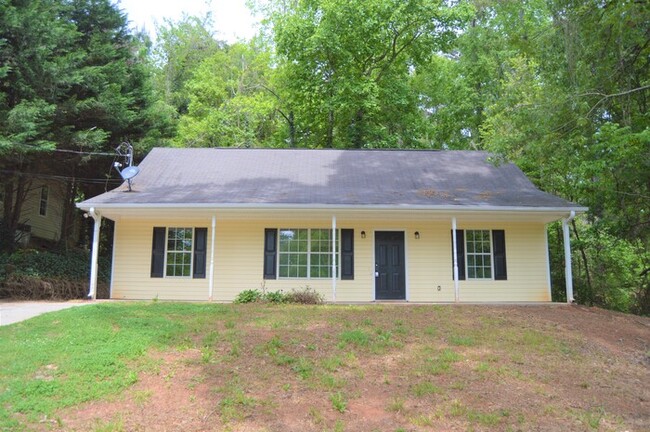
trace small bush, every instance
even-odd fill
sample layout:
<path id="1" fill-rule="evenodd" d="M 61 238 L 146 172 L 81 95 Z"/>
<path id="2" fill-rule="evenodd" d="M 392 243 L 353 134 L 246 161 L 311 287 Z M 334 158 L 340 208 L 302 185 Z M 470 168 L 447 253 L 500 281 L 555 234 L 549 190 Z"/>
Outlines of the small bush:
<path id="1" fill-rule="evenodd" d="M 262 293 L 258 290 L 253 289 L 249 290 L 245 290 L 239 293 L 235 298 L 234 303 L 241 304 L 248 303 L 252 303 L 259 302 L 262 297 Z"/>
<path id="2" fill-rule="evenodd" d="M 280 291 L 276 291 L 278 292 L 271 292 L 265 293 L 262 297 L 264 301 L 271 303 L 280 304 L 289 302 L 288 301 L 288 299 L 287 295 Z"/>
<path id="3" fill-rule="evenodd" d="M 283 293 L 282 291 L 266 292 L 256 289 L 245 290 L 239 293 L 235 298 L 234 303 L 238 304 L 259 302 L 264 303 L 282 304 L 286 303 L 305 304 L 323 304 L 323 298 L 320 294 L 308 287 L 304 288 L 296 291 L 295 289 L 288 293 Z"/>
<path id="4" fill-rule="evenodd" d="M 324 300 L 321 294 L 320 294 L 308 286 L 299 290 L 293 290 L 289 293 L 286 294 L 287 301 L 285 301 L 289 303 L 304 304 L 322 304 Z"/>

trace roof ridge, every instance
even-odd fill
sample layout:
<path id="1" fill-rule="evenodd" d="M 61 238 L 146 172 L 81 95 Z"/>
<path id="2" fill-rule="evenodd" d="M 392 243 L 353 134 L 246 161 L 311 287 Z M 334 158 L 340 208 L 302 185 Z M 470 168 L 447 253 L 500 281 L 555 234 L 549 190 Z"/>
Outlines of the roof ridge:
<path id="1" fill-rule="evenodd" d="M 351 148 L 347 149 L 323 148 L 252 148 L 230 147 L 153 147 L 150 151 L 157 150 L 202 150 L 251 151 L 295 151 L 306 152 L 311 151 L 318 152 L 424 152 L 431 153 L 435 152 L 446 153 L 463 153 L 486 154 L 492 154 L 488 151 L 484 150 L 458 149 L 426 149 L 386 148 Z"/>

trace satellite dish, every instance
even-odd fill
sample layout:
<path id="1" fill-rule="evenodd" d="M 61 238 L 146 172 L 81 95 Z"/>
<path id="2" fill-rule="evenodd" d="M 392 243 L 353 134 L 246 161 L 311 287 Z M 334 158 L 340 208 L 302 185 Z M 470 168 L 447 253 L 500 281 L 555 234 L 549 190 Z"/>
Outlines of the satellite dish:
<path id="1" fill-rule="evenodd" d="M 139 172 L 140 170 L 138 167 L 134 166 L 129 166 L 120 171 L 119 172 L 121 176 L 124 180 L 129 180 L 136 176 Z"/>

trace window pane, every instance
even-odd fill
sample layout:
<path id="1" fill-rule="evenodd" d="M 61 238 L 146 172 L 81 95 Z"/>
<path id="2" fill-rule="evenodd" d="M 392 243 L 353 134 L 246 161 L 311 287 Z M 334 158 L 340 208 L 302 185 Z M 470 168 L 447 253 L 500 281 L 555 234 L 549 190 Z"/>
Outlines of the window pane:
<path id="1" fill-rule="evenodd" d="M 490 234 L 490 230 L 466 230 L 466 252 L 467 274 L 469 279 L 491 279 L 491 262 L 492 264 Z"/>
<path id="2" fill-rule="evenodd" d="M 280 230 L 279 265 L 279 276 L 286 278 L 326 278 L 331 276 L 331 266 L 332 232 L 328 229 L 304 229 L 293 228 Z M 338 250 L 339 242 L 337 238 L 336 250 Z"/>
<path id="3" fill-rule="evenodd" d="M 191 276 L 192 251 L 193 249 L 193 228 L 168 228 L 167 233 L 167 252 L 166 256 L 167 260 L 166 273 L 167 276 L 176 276 L 187 277 Z"/>

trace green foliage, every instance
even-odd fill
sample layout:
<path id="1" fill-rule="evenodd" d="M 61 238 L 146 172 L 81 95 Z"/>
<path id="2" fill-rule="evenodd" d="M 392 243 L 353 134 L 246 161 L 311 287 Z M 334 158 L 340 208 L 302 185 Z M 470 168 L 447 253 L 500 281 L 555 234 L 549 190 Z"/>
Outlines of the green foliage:
<path id="1" fill-rule="evenodd" d="M 60 253 L 30 249 L 16 251 L 8 258 L 7 263 L 12 265 L 16 274 L 35 277 L 48 277 L 65 278 L 73 280 L 86 280 L 89 276 L 89 272 L 90 252 L 79 250 L 74 250 Z M 98 262 L 99 268 L 98 279 L 108 282 L 110 278 L 110 261 L 103 257 L 99 257 Z"/>
<path id="2" fill-rule="evenodd" d="M 278 292 L 271 292 L 265 293 L 263 297 L 264 301 L 277 304 L 290 302 L 289 301 L 287 295 L 280 291 L 276 291 Z"/>
<path id="3" fill-rule="evenodd" d="M 348 401 L 344 394 L 340 392 L 337 392 L 330 395 L 330 400 L 334 409 L 340 413 L 344 413 L 347 409 Z"/>
<path id="4" fill-rule="evenodd" d="M 370 342 L 370 335 L 364 331 L 360 329 L 355 329 L 351 330 L 347 330 L 343 332 L 338 336 L 342 344 L 349 345 L 354 345 L 360 347 L 368 346 Z"/>
<path id="5" fill-rule="evenodd" d="M 323 296 L 308 286 L 300 289 L 294 289 L 286 294 L 282 291 L 268 292 L 256 289 L 242 291 L 235 298 L 234 303 L 240 304 L 245 303 L 253 303 L 258 302 L 278 304 L 288 303 L 301 304 L 323 304 Z"/>
<path id="6" fill-rule="evenodd" d="M 181 117 L 177 141 L 179 145 L 190 147 L 218 147 L 271 145 L 271 139 L 276 129 L 275 107 L 276 99 L 268 89 L 271 70 L 269 53 L 253 43 L 246 44 L 238 43 L 217 51 L 198 65 L 192 78 L 185 83 L 189 97 L 188 112 Z"/>
<path id="7" fill-rule="evenodd" d="M 464 4 L 449 7 L 443 2 L 420 1 L 378 0 L 362 3 L 337 0 L 321 0 L 310 2 L 298 2 L 288 8 L 279 2 L 272 9 L 269 22 L 273 27 L 273 37 L 277 48 L 280 72 L 283 76 L 291 106 L 296 111 L 301 146 L 326 147 L 382 147 L 415 145 L 416 134 L 421 118 L 418 111 L 418 98 L 409 85 L 409 68 L 427 62 L 435 51 L 445 49 L 454 37 L 454 27 L 465 18 Z"/>
<path id="8" fill-rule="evenodd" d="M 252 289 L 250 290 L 245 290 L 240 292 L 234 299 L 234 303 L 239 304 L 248 303 L 252 303 L 260 301 L 262 294 L 259 290 Z"/>

